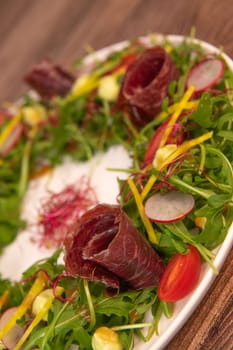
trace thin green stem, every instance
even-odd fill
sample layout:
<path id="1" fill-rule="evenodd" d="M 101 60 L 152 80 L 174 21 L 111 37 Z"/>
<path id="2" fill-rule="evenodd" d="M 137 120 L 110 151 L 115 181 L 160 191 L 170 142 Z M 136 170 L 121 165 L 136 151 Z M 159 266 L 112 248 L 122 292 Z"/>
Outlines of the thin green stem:
<path id="1" fill-rule="evenodd" d="M 173 184 L 183 188 L 184 189 L 194 194 L 200 195 L 202 197 L 206 199 L 208 199 L 210 196 L 215 195 L 215 192 L 210 190 L 203 189 L 195 186 L 195 187 L 190 185 L 183 181 L 179 178 L 176 176 L 173 175 L 169 177 L 170 182 Z"/>
<path id="2" fill-rule="evenodd" d="M 130 324 L 124 325 L 114 326 L 110 328 L 115 331 L 119 331 L 131 329 L 136 329 L 148 327 L 150 327 L 154 324 L 151 322 L 145 322 L 143 323 Z"/>
<path id="3" fill-rule="evenodd" d="M 92 300 L 91 294 L 89 288 L 88 281 L 86 280 L 83 281 L 84 287 L 84 288 L 86 295 L 89 309 L 90 313 L 91 320 L 90 325 L 91 330 L 95 325 L 96 321 L 96 318 L 94 306 Z"/>
<path id="4" fill-rule="evenodd" d="M 206 150 L 203 144 L 201 144 L 199 145 L 201 152 L 200 162 L 199 169 L 199 174 L 203 174 L 202 173 L 204 169 L 206 157 Z"/>
<path id="5" fill-rule="evenodd" d="M 29 179 L 29 164 L 31 149 L 32 144 L 31 141 L 28 141 L 25 145 L 24 151 L 23 152 L 23 156 L 21 166 L 21 174 L 19 184 L 19 190 L 18 188 L 19 197 L 22 198 L 26 191 Z"/>

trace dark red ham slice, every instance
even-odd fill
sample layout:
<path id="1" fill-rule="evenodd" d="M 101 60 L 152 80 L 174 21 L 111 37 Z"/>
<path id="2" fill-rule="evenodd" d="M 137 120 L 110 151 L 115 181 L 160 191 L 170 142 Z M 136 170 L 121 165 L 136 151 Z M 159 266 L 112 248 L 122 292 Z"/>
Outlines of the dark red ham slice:
<path id="1" fill-rule="evenodd" d="M 31 88 L 37 92 L 43 99 L 48 100 L 55 96 L 65 96 L 70 90 L 75 79 L 70 73 L 66 71 L 61 67 L 59 65 L 55 64 L 49 60 L 44 60 L 33 67 L 31 71 L 26 75 L 25 80 Z"/>
<path id="2" fill-rule="evenodd" d="M 98 205 L 84 214 L 72 231 L 67 236 L 65 240 L 65 261 L 67 270 L 73 275 L 77 275 L 85 279 L 103 282 L 106 286 L 114 289 L 119 290 L 122 281 L 132 288 L 139 289 L 156 286 L 157 285 L 164 270 L 165 265 L 158 255 L 138 230 L 134 226 L 127 215 L 118 206 L 108 205 Z"/>
<path id="3" fill-rule="evenodd" d="M 118 101 L 119 107 L 125 109 L 130 115 L 134 124 L 140 127 L 152 120 L 158 112 L 160 112 L 163 99 L 168 95 L 168 87 L 171 81 L 178 79 L 179 74 L 177 69 L 170 57 L 162 47 L 158 46 L 156 47 L 147 49 L 129 66 L 125 74 L 120 92 Z"/>

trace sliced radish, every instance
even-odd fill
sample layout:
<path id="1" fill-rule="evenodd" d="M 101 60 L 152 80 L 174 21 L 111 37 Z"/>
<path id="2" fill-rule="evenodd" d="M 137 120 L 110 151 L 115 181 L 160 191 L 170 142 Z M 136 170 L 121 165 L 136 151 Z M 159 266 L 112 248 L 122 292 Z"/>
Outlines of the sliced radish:
<path id="1" fill-rule="evenodd" d="M 17 324 L 16 323 L 4 337 L 3 335 L 2 341 L 4 345 L 7 349 L 12 350 L 18 342 L 19 340 L 22 336 L 24 332 L 23 328 Z M 8 309 L 1 315 L 0 322 L 0 329 L 3 329 L 4 327 L 8 322 L 16 311 L 17 309 L 17 307 L 12 307 Z"/>
<path id="2" fill-rule="evenodd" d="M 148 218 L 152 221 L 160 223 L 165 223 L 174 222 L 182 219 L 186 216 L 193 210 L 195 203 L 194 197 L 190 194 L 185 193 L 178 191 L 173 191 L 165 193 L 158 192 L 153 195 L 149 197 L 145 204 L 145 213 Z"/>
<path id="3" fill-rule="evenodd" d="M 187 87 L 190 87 L 192 85 L 196 86 L 195 87 L 195 92 L 197 93 L 202 92 L 210 88 L 216 84 L 221 78 L 224 72 L 224 61 L 218 58 L 207 58 L 209 59 L 204 59 L 204 60 L 195 65 L 194 65 L 189 74 L 187 80 Z"/>

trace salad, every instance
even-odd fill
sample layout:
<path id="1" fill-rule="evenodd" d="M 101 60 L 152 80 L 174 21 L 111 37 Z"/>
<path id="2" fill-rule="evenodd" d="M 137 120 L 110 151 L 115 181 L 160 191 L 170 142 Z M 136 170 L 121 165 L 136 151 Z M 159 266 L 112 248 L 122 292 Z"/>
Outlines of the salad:
<path id="1" fill-rule="evenodd" d="M 98 152 L 104 152 L 112 146 L 122 144 L 132 159 L 130 168 L 117 170 L 125 172 L 126 178 L 118 178 L 119 192 L 116 204 L 99 203 L 94 190 L 87 179 L 77 180 L 78 186 L 69 186 L 56 195 L 52 193 L 38 214 L 38 233 L 42 244 L 54 247 L 54 253 L 49 258 L 36 262 L 24 272 L 21 280 L 16 282 L 4 278 L 0 279 L 0 338 L 3 349 L 74 349 L 90 350 L 107 349 L 134 349 L 135 337 L 143 344 L 159 333 L 159 321 L 162 315 L 171 319 L 175 302 L 180 301 L 197 287 L 204 262 L 217 274 L 217 270 L 213 262 L 215 255 L 214 249 L 224 242 L 232 222 L 233 214 L 233 177 L 232 166 L 233 74 L 221 52 L 209 55 L 196 39 L 184 39 L 175 47 L 168 37 L 158 41 L 157 35 L 130 41 L 112 51 L 101 61 L 94 52 L 91 59 L 75 61 L 75 66 L 67 70 L 47 60 L 32 68 L 25 78 L 30 87 L 37 93 L 24 96 L 19 103 L 5 107 L 0 112 L 0 211 L 1 249 L 12 242 L 26 224 L 20 216 L 20 208 L 30 180 L 49 172 L 68 155 L 78 161 L 90 160 Z"/>

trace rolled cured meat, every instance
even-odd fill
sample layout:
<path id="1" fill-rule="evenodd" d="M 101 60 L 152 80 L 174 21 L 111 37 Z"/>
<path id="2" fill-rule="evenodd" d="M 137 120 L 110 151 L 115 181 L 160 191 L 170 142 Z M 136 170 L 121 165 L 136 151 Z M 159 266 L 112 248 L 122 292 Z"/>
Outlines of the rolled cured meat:
<path id="1" fill-rule="evenodd" d="M 74 82 L 75 78 L 72 74 L 65 70 L 57 64 L 55 64 L 49 60 L 45 59 L 33 67 L 31 71 L 25 76 L 25 80 L 29 86 L 37 92 L 43 99 L 48 100 L 55 96 L 65 96 L 70 90 Z"/>
<path id="2" fill-rule="evenodd" d="M 123 80 L 118 101 L 119 107 L 125 109 L 130 115 L 133 123 L 139 127 L 143 126 L 154 118 L 157 113 L 161 111 L 161 105 L 163 100 L 168 94 L 168 87 L 171 81 L 178 79 L 179 74 L 178 69 L 165 50 L 162 47 L 158 46 L 153 48 L 150 48 L 141 53 L 138 58 L 128 67 Z"/>
<path id="3" fill-rule="evenodd" d="M 114 289 L 119 290 L 122 282 L 131 288 L 139 289 L 156 286 L 157 285 L 164 270 L 165 265 L 159 256 L 139 231 L 135 227 L 128 216 L 121 210 L 119 206 L 101 204 L 85 213 L 74 228 L 67 236 L 64 243 L 65 247 L 65 262 L 67 270 L 72 274 L 77 275 L 85 279 L 103 282 L 106 286 Z"/>

